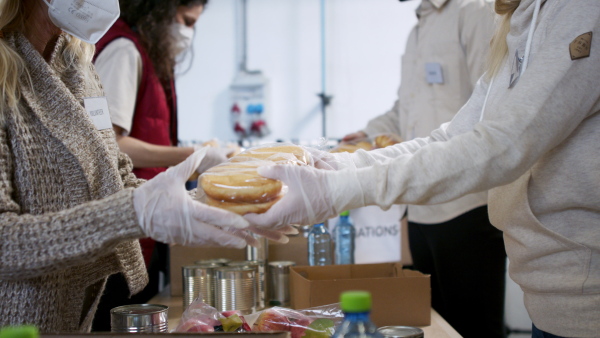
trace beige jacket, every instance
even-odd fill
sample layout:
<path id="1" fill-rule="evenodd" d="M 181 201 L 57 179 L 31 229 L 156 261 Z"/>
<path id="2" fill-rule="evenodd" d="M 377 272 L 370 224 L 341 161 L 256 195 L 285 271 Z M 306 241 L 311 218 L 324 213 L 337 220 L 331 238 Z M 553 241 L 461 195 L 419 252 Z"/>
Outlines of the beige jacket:
<path id="1" fill-rule="evenodd" d="M 401 83 L 398 92 L 398 98 L 390 111 L 371 120 L 363 131 L 368 135 L 374 135 L 391 132 L 400 135 L 403 139 L 408 140 L 418 137 L 424 137 L 444 123 L 450 121 L 470 96 L 477 81 L 485 70 L 486 58 L 494 28 L 494 14 L 491 1 L 482 0 L 423 0 L 417 10 L 418 22 L 410 33 L 402 60 Z M 477 207 L 487 204 L 487 192 L 481 192 L 462 197 L 454 201 L 437 205 L 425 206 L 408 205 L 408 219 L 413 222 L 431 224 L 447 221 Z M 428 64 L 441 73 L 438 78 L 444 83 L 430 83 L 426 76 L 426 68 Z"/>
<path id="2" fill-rule="evenodd" d="M 24 60 L 31 76 L 32 86 L 28 86 L 23 78 L 21 83 L 22 96 L 19 112 L 1 112 L 0 137 L 0 326 L 23 324 L 34 324 L 44 332 L 88 331 L 107 276 L 119 272 L 124 273 L 132 293 L 139 292 L 148 281 L 137 238 L 145 236 L 138 224 L 132 201 L 132 189 L 143 182 L 131 174 L 132 164 L 127 156 L 119 152 L 112 129 L 97 131 L 83 106 L 83 98 L 103 95 L 90 84 L 98 78 L 84 79 L 82 71 L 75 66 L 65 68 L 60 61 L 67 37 L 62 35 L 48 64 L 24 37 L 19 34 L 6 34 L 5 40 Z"/>
<path id="3" fill-rule="evenodd" d="M 529 66 L 514 87 L 509 88 L 511 73 L 515 72 L 515 55 L 523 56 L 533 13 L 535 0 L 522 0 L 511 20 L 511 30 L 507 38 L 508 58 L 492 84 L 484 115 L 482 109 L 489 86 L 485 79 L 480 80 L 467 104 L 460 110 L 451 122 L 434 131 L 430 136 L 372 152 L 360 151 L 350 156 L 362 170 L 338 172 L 331 182 L 331 187 L 344 187 L 334 195 L 336 207 L 342 210 L 358 206 L 376 204 L 384 207 L 396 203 L 414 203 L 421 204 L 445 202 L 468 193 L 489 190 L 489 210 L 491 223 L 503 231 L 507 254 L 510 260 L 510 276 L 524 291 L 524 302 L 531 318 L 537 327 L 552 334 L 569 337 L 600 337 L 600 85 L 600 3 L 596 0 L 545 0 L 540 13 L 532 41 Z M 571 49 L 578 49 L 583 56 L 590 45 L 589 56 L 572 59 Z M 367 167 L 360 163 L 376 163 Z"/>

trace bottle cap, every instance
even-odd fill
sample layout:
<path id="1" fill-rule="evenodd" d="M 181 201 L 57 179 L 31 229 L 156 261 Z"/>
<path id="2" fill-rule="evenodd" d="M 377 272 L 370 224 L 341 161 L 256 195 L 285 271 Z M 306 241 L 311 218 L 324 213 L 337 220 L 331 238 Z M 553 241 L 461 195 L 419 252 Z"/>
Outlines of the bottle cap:
<path id="1" fill-rule="evenodd" d="M 26 326 L 21 326 L 7 327 L 0 329 L 0 338 L 35 338 L 39 337 L 39 333 L 38 329 L 34 326 L 30 326 L 24 325 Z"/>
<path id="2" fill-rule="evenodd" d="M 342 216 L 349 216 L 349 211 L 344 211 L 339 215 Z"/>
<path id="3" fill-rule="evenodd" d="M 367 312 L 371 310 L 372 302 L 370 293 L 366 291 L 345 291 L 340 296 L 341 307 L 342 311 L 347 312 L 355 313 L 362 312 Z"/>

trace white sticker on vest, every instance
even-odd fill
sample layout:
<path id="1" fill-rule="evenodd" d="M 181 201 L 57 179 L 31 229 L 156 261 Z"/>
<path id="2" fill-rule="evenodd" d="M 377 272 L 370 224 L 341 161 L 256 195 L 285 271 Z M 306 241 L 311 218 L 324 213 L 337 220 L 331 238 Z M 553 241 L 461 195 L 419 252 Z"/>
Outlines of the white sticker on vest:
<path id="1" fill-rule="evenodd" d="M 109 111 L 108 104 L 106 97 L 91 97 L 89 98 L 84 98 L 84 104 L 85 108 L 97 129 L 97 130 L 101 130 L 108 129 L 112 128 L 112 124 Z"/>
<path id="2" fill-rule="evenodd" d="M 444 82 L 443 76 L 442 67 L 440 63 L 426 63 L 425 65 L 426 75 L 426 79 L 429 84 L 443 84 Z"/>

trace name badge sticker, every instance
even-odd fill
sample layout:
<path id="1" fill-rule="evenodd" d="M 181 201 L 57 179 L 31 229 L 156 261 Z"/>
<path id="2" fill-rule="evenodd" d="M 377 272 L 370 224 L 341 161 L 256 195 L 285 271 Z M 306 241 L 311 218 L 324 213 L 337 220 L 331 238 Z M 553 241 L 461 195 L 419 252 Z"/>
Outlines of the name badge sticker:
<path id="1" fill-rule="evenodd" d="M 85 108 L 97 129 L 97 130 L 101 130 L 108 129 L 112 128 L 112 124 L 109 111 L 108 104 L 106 97 L 91 97 L 89 98 L 84 98 L 84 104 Z"/>
<path id="2" fill-rule="evenodd" d="M 443 84 L 444 82 L 442 67 L 440 63 L 426 63 L 425 65 L 426 75 L 426 79 L 429 84 Z"/>

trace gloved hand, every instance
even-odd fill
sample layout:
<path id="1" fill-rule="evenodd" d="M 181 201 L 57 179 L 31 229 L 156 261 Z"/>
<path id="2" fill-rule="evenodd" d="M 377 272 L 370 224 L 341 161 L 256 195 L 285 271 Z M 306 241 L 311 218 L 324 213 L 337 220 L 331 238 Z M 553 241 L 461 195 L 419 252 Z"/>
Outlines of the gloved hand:
<path id="1" fill-rule="evenodd" d="M 310 153 L 314 163 L 314 166 L 319 169 L 330 170 L 338 170 L 356 167 L 354 163 L 352 158 L 352 154 L 344 152 L 340 153 L 332 153 L 320 150 L 316 148 L 306 147 L 305 149 Z"/>
<path id="2" fill-rule="evenodd" d="M 133 191 L 133 199 L 134 207 L 141 227 L 146 235 L 160 242 L 190 246 L 221 246 L 237 248 L 243 248 L 250 239 L 245 231 L 238 231 L 248 227 L 248 222 L 238 215 L 221 209 L 211 207 L 194 200 L 185 189 L 184 185 L 189 176 L 202 164 L 210 148 L 203 148 L 190 156 L 183 162 L 158 175 Z"/>
<path id="3" fill-rule="evenodd" d="M 218 148 L 210 146 L 196 146 L 192 147 L 195 149 L 194 152 L 201 151 L 199 150 L 205 149 L 206 153 L 203 159 L 199 165 L 193 173 L 189 176 L 188 181 L 193 181 L 197 180 L 200 175 L 205 171 L 214 166 L 222 163 L 227 161 L 229 155 L 233 153 L 236 149 L 228 148 Z"/>
<path id="4" fill-rule="evenodd" d="M 195 147 L 196 152 L 202 149 L 206 149 L 207 151 L 205 156 L 200 164 L 196 170 L 200 174 L 212 167 L 227 161 L 229 153 L 230 154 L 236 150 L 231 148 L 225 148 L 208 146 L 206 147 Z"/>
<path id="5" fill-rule="evenodd" d="M 336 171 L 318 169 L 307 166 L 285 165 L 258 167 L 258 174 L 269 178 L 281 180 L 288 186 L 288 190 L 283 198 L 272 206 L 265 214 L 248 214 L 243 217 L 258 228 L 277 229 L 290 224 L 309 225 L 321 222 L 338 214 L 338 212 L 334 207 L 328 176 L 336 174 Z"/>

